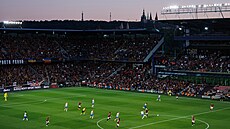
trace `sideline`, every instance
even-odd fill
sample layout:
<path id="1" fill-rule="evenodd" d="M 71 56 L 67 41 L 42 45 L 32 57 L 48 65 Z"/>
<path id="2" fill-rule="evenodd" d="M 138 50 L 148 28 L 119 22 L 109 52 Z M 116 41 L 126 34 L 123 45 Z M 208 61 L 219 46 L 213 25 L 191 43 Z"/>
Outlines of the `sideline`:
<path id="1" fill-rule="evenodd" d="M 219 102 L 217 103 L 221 103 L 230 104 L 230 101 L 222 101 L 209 99 L 199 98 L 194 97 L 190 97 L 180 96 L 179 99 L 181 100 L 185 99 L 189 99 L 192 100 L 193 99 L 194 100 L 195 99 L 199 101 L 208 101 L 214 103 Z M 183 99 L 180 99 L 181 98 Z"/>

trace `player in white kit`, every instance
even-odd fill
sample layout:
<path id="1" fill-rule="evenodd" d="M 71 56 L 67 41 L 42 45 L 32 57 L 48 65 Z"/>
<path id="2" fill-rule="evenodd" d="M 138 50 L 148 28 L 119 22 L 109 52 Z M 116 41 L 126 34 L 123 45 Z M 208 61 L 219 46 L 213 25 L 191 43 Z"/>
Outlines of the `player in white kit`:
<path id="1" fill-rule="evenodd" d="M 94 104 L 95 102 L 93 97 L 92 102 L 92 108 L 94 108 Z"/>
<path id="2" fill-rule="evenodd" d="M 146 116 L 143 110 L 141 112 L 142 119 L 144 119 L 145 116 L 146 118 Z"/>
<path id="3" fill-rule="evenodd" d="M 91 110 L 90 117 L 92 120 L 94 117 L 94 110 Z"/>
<path id="4" fill-rule="evenodd" d="M 120 112 L 118 112 L 117 111 L 116 116 L 114 120 L 115 121 L 119 119 L 119 116 Z"/>
<path id="5" fill-rule="evenodd" d="M 161 95 L 158 95 L 157 101 L 161 101 Z"/>
<path id="6" fill-rule="evenodd" d="M 66 102 L 64 107 L 64 111 L 66 111 L 67 113 L 68 109 L 68 102 Z"/>
<path id="7" fill-rule="evenodd" d="M 26 111 L 25 110 L 23 117 L 23 121 L 26 120 L 28 121 L 28 116 Z"/>

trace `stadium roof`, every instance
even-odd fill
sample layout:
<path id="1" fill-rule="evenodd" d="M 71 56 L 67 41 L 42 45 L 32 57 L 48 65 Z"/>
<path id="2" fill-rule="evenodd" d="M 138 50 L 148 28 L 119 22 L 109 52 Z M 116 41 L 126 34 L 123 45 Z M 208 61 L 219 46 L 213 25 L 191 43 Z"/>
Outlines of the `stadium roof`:
<path id="1" fill-rule="evenodd" d="M 20 33 L 34 33 L 38 32 L 47 33 L 64 33 L 62 34 L 67 33 L 85 33 L 89 34 L 94 33 L 113 34 L 113 33 L 120 34 L 133 34 L 140 33 L 145 34 L 149 33 L 162 34 L 160 33 L 155 30 L 139 29 L 104 29 L 88 30 L 80 30 L 64 29 L 41 29 L 25 28 L 0 28 L 0 31 L 10 32 L 13 33 L 11 32 Z"/>

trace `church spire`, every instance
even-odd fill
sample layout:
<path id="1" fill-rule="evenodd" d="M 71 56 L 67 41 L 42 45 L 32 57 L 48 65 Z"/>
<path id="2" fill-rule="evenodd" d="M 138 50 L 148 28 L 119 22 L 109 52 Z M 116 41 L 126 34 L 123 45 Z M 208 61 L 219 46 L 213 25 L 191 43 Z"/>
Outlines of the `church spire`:
<path id="1" fill-rule="evenodd" d="M 152 21 L 152 15 L 150 11 L 150 21 Z"/>
<path id="2" fill-rule="evenodd" d="M 158 16 L 156 11 L 155 21 L 159 20 L 158 19 Z"/>
<path id="3" fill-rule="evenodd" d="M 145 10 L 143 8 L 143 13 L 141 17 L 141 21 L 142 23 L 146 23 L 147 21 L 145 13 Z"/>
<path id="4" fill-rule="evenodd" d="M 147 11 L 147 18 L 145 19 L 149 20 L 149 13 Z"/>
<path id="5" fill-rule="evenodd" d="M 143 15 L 141 16 L 145 16 L 145 10 L 143 8 Z"/>

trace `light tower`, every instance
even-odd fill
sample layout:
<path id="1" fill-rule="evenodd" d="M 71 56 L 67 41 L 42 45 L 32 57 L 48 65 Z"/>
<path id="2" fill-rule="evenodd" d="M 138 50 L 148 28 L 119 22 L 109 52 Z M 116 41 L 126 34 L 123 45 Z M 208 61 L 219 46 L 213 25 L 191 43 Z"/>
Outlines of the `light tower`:
<path id="1" fill-rule="evenodd" d="M 111 23 L 111 18 L 112 16 L 110 11 L 110 13 L 110 21 Z"/>
<path id="2" fill-rule="evenodd" d="M 83 10 L 81 14 L 82 18 L 81 21 L 84 21 L 84 15 Z"/>

